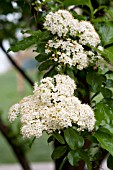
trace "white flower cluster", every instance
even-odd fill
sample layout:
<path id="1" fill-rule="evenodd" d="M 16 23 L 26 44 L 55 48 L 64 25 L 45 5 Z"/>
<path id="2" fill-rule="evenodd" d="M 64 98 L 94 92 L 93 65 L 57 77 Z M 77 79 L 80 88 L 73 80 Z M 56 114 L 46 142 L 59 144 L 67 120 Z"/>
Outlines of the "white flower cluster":
<path id="1" fill-rule="evenodd" d="M 90 45 L 88 46 L 93 47 L 100 47 L 100 40 L 99 36 L 95 30 L 93 25 L 88 21 L 80 21 L 76 19 L 74 19 L 70 12 L 66 10 L 59 10 L 55 13 L 51 12 L 47 15 L 45 20 L 44 27 L 52 33 L 52 34 L 56 36 L 51 40 L 49 40 L 45 47 L 45 53 L 51 53 L 52 55 L 52 59 L 58 62 L 59 63 L 68 64 L 71 66 L 77 66 L 77 69 L 81 70 L 84 68 L 88 67 L 89 64 L 94 62 L 95 65 L 96 61 L 103 59 L 99 53 L 99 56 L 95 50 L 90 50 L 84 46 Z"/>
<path id="2" fill-rule="evenodd" d="M 58 62 L 59 63 L 69 64 L 71 66 L 77 66 L 77 69 L 81 70 L 86 67 L 88 66 L 88 58 L 86 54 L 82 45 L 78 43 L 77 42 L 76 40 L 72 40 L 68 38 L 66 41 L 62 40 L 59 40 L 57 39 L 53 41 L 54 40 L 49 40 L 47 44 L 46 43 L 46 48 L 45 53 L 47 53 L 47 54 L 52 51 L 56 51 L 55 50 L 57 51 L 52 54 L 52 59 Z"/>
<path id="3" fill-rule="evenodd" d="M 18 114 L 20 114 L 21 124 L 22 122 L 22 127 L 21 131 L 23 136 L 28 138 L 33 137 L 38 137 L 42 136 L 43 131 L 45 131 L 49 134 L 52 133 L 57 130 L 60 131 L 65 128 L 71 127 L 74 123 L 78 128 L 78 131 L 83 131 L 86 129 L 91 132 L 94 128 L 95 122 L 94 113 L 90 106 L 86 104 L 81 104 L 80 100 L 76 97 L 74 95 L 74 90 L 76 89 L 76 85 L 74 81 L 68 76 L 64 75 L 60 75 L 58 74 L 52 78 L 48 77 L 43 79 L 42 80 L 39 86 L 35 83 L 33 95 L 24 98 L 17 104 L 11 107 L 10 111 L 9 112 L 9 120 L 12 121 L 15 119 Z"/>
<path id="4" fill-rule="evenodd" d="M 95 47 L 100 43 L 100 39 L 99 36 L 95 30 L 94 27 L 90 22 L 86 21 L 80 21 L 79 24 L 79 32 L 80 36 L 79 34 L 80 40 L 79 38 L 79 43 L 83 45 L 87 45 L 88 44 L 94 47 Z"/>
<path id="5" fill-rule="evenodd" d="M 20 109 L 20 105 L 18 103 L 14 105 L 10 108 L 9 114 L 10 113 L 9 117 L 9 121 L 11 121 L 11 122 L 15 120 L 19 114 L 20 112 L 19 107 Z"/>
<path id="6" fill-rule="evenodd" d="M 66 10 L 59 10 L 55 13 L 51 12 L 46 16 L 46 19 L 44 23 L 45 28 L 49 30 L 53 34 L 57 34 L 59 38 L 60 37 L 64 36 L 63 37 L 67 36 L 67 34 L 71 36 L 78 37 L 79 39 L 79 43 L 84 45 L 89 44 L 95 47 L 96 46 L 100 43 L 100 39 L 98 34 L 96 32 L 92 24 L 88 21 L 80 21 L 76 19 L 74 19 L 70 12 Z"/>
<path id="7" fill-rule="evenodd" d="M 53 33 L 51 34 L 58 34 L 59 37 L 64 36 L 66 36 L 68 32 L 69 33 L 73 36 L 74 35 L 77 33 L 78 27 L 77 28 L 78 24 L 78 20 L 75 20 L 71 14 L 66 10 L 58 10 L 58 11 L 54 13 L 52 12 L 51 12 L 46 16 L 46 20 L 44 24 L 45 27 Z"/>

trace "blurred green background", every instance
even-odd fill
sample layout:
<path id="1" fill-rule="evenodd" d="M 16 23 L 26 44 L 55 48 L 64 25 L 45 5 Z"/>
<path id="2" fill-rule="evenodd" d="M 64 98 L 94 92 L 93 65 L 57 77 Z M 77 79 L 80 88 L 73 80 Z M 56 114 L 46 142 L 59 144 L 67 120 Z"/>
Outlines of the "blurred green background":
<path id="1" fill-rule="evenodd" d="M 32 89 L 26 81 L 24 79 L 24 91 L 22 95 L 20 95 L 17 89 L 17 72 L 13 69 L 3 74 L 0 74 L 0 109 L 2 113 L 2 118 L 4 122 L 5 123 L 10 125 L 9 121 L 8 120 L 8 111 L 11 106 L 20 100 L 25 96 L 32 94 Z M 52 145 L 48 144 L 47 141 L 48 136 L 45 134 L 40 138 L 35 140 L 31 148 L 28 147 L 26 154 L 29 161 L 32 162 L 43 162 L 51 161 Z M 10 146 L 7 142 L 6 140 L 0 132 L 0 163 L 13 163 L 17 162 L 17 161 L 11 147 Z M 31 77 L 34 82 L 38 80 L 39 78 L 37 71 L 31 70 L 26 73 Z M 16 125 L 13 127 L 16 128 Z"/>

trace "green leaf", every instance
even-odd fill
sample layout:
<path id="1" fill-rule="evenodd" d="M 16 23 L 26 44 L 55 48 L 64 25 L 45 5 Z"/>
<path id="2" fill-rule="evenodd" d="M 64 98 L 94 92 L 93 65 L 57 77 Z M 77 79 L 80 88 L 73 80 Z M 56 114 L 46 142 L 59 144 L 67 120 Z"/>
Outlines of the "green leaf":
<path id="1" fill-rule="evenodd" d="M 53 141 L 54 139 L 52 134 L 48 139 L 47 142 L 49 143 Z"/>
<path id="2" fill-rule="evenodd" d="M 37 45 L 36 43 L 37 47 L 36 51 L 39 53 L 44 53 L 45 51 L 45 43 L 43 41 L 42 43 L 40 39 L 40 42 L 39 39 Z"/>
<path id="3" fill-rule="evenodd" d="M 91 16 L 93 19 L 93 7 L 90 0 L 64 0 L 64 2 L 63 2 L 66 7 L 73 5 L 77 6 L 81 5 L 85 5 L 90 8 Z"/>
<path id="4" fill-rule="evenodd" d="M 73 77 L 75 77 L 72 69 L 67 67 L 66 71 L 69 76 L 73 79 L 75 78 Z"/>
<path id="5" fill-rule="evenodd" d="M 104 132 L 110 135 L 113 135 L 113 125 L 107 124 L 103 125 L 105 126 L 99 128 L 99 132 L 100 131 Z"/>
<path id="6" fill-rule="evenodd" d="M 68 128 L 64 130 L 64 137 L 67 143 L 72 150 L 77 150 L 75 149 L 80 148 L 84 145 L 84 141 L 83 138 L 79 136 L 79 133 L 75 131 L 75 130 L 71 128 Z"/>
<path id="7" fill-rule="evenodd" d="M 101 145 L 102 148 L 105 149 L 113 156 L 113 136 L 110 135 L 106 133 L 97 131 L 97 132 L 94 133 L 94 135 L 98 141 Z"/>
<path id="8" fill-rule="evenodd" d="M 42 63 L 41 64 L 38 68 L 40 72 L 41 71 L 48 70 L 50 67 L 51 66 L 55 65 L 56 63 L 52 60 L 48 60 Z"/>
<path id="9" fill-rule="evenodd" d="M 81 93 L 82 96 L 85 97 L 87 93 L 86 90 L 87 89 L 81 88 L 77 88 L 77 90 L 80 94 Z M 76 94 L 76 91 L 75 92 Z"/>
<path id="10" fill-rule="evenodd" d="M 89 7 L 90 9 L 92 5 L 91 4 L 90 0 L 64 0 L 64 4 L 65 6 L 76 5 L 76 6 L 79 5 L 85 5 Z"/>
<path id="11" fill-rule="evenodd" d="M 68 145 L 69 145 L 72 150 L 73 150 L 77 149 L 78 141 L 78 136 L 76 132 L 76 131 L 71 128 L 68 128 L 64 130 L 64 137 Z"/>
<path id="12" fill-rule="evenodd" d="M 29 148 L 31 148 L 36 138 L 35 136 L 29 145 Z"/>
<path id="13" fill-rule="evenodd" d="M 48 70 L 44 75 L 44 77 L 52 77 L 57 74 L 58 74 L 58 72 L 54 66 Z"/>
<path id="14" fill-rule="evenodd" d="M 72 166 L 75 166 L 77 163 L 81 158 L 78 152 L 73 150 L 72 150 L 68 153 L 67 157 L 69 162 Z"/>
<path id="15" fill-rule="evenodd" d="M 78 148 L 82 148 L 84 145 L 84 138 L 83 137 L 79 135 L 78 138 Z"/>
<path id="16" fill-rule="evenodd" d="M 101 36 L 103 45 L 105 46 L 110 44 L 113 43 L 113 23 L 111 22 L 104 22 L 102 23 L 98 23 L 97 26 L 96 26 L 100 35 Z"/>
<path id="17" fill-rule="evenodd" d="M 111 98 L 112 96 L 112 91 L 106 88 L 102 87 L 101 90 L 101 92 L 104 98 Z"/>
<path id="18" fill-rule="evenodd" d="M 39 36 L 40 34 L 41 38 L 43 34 L 41 30 L 36 31 L 32 30 L 27 30 L 23 31 L 21 31 L 24 35 L 26 33 L 31 35 L 34 36 Z"/>
<path id="19" fill-rule="evenodd" d="M 105 86 L 110 88 L 113 87 L 113 80 L 111 79 L 107 79 L 105 83 Z"/>
<path id="20" fill-rule="evenodd" d="M 98 4 L 101 5 L 108 5 L 110 0 L 97 0 Z"/>
<path id="21" fill-rule="evenodd" d="M 11 46 L 11 47 L 8 51 L 8 52 L 11 51 L 16 52 L 21 50 L 25 50 L 26 49 L 34 44 L 36 44 L 36 41 L 41 37 L 42 33 L 40 30 L 37 31 L 33 33 L 35 34 L 31 33 L 34 34 L 28 37 L 26 37 L 22 40 L 17 42 L 15 45 Z"/>
<path id="22" fill-rule="evenodd" d="M 92 166 L 90 160 L 90 158 L 87 151 L 81 150 L 78 151 L 80 156 L 82 160 L 84 160 L 87 166 L 88 170 L 92 170 Z"/>
<path id="23" fill-rule="evenodd" d="M 34 58 L 39 62 L 42 62 L 48 59 L 49 59 L 50 56 L 44 53 L 42 53 L 38 55 Z"/>
<path id="24" fill-rule="evenodd" d="M 110 71 L 105 72 L 105 75 L 113 75 L 113 71 L 109 70 Z"/>
<path id="25" fill-rule="evenodd" d="M 54 158 L 54 160 L 57 159 L 58 159 L 65 154 L 67 150 L 67 146 L 60 146 L 56 148 L 55 148 L 51 156 L 53 160 Z"/>
<path id="26" fill-rule="evenodd" d="M 108 108 L 113 112 L 113 98 L 105 98 L 102 100 L 103 104 L 107 104 L 105 105 L 109 107 Z M 113 113 L 112 112 L 112 114 L 113 114 Z"/>
<path id="27" fill-rule="evenodd" d="M 61 144 L 65 144 L 65 142 L 62 136 L 57 132 L 55 132 L 54 134 L 53 132 L 53 137 L 57 139 Z"/>
<path id="28" fill-rule="evenodd" d="M 78 14 L 74 11 L 72 11 L 72 13 L 73 17 L 79 20 L 79 21 L 82 20 L 86 20 L 87 19 L 86 16 L 85 16 Z"/>
<path id="29" fill-rule="evenodd" d="M 113 156 L 111 155 L 110 154 L 107 160 L 107 167 L 112 170 L 113 170 Z"/>
<path id="30" fill-rule="evenodd" d="M 110 47 L 103 50 L 105 51 L 100 52 L 103 57 L 106 57 L 104 58 L 108 60 L 106 61 L 113 62 L 113 53 L 112 49 L 113 51 L 113 46 Z"/>
<path id="31" fill-rule="evenodd" d="M 47 31 L 43 31 L 41 38 L 41 42 L 42 41 L 50 39 L 50 32 L 46 30 Z"/>
<path id="32" fill-rule="evenodd" d="M 34 44 L 35 44 L 36 41 L 36 37 L 32 36 L 30 36 L 23 39 L 24 40 L 19 41 L 8 50 L 8 52 L 11 51 L 16 52 L 21 50 L 25 50 L 26 49 Z"/>
<path id="33" fill-rule="evenodd" d="M 111 9 L 105 11 L 113 18 L 113 10 Z"/>
<path id="34" fill-rule="evenodd" d="M 111 118 L 112 120 L 113 118 L 113 110 L 109 108 L 109 106 L 108 105 L 103 103 L 104 102 L 101 102 L 97 104 L 95 110 L 95 117 L 98 122 L 97 123 L 101 124 L 103 122 L 109 123 Z"/>
<path id="35" fill-rule="evenodd" d="M 99 92 L 101 88 L 102 82 L 104 81 L 104 77 L 103 76 L 98 74 L 95 72 L 88 72 L 87 77 L 86 75 L 87 82 L 91 87 L 93 92 Z"/>

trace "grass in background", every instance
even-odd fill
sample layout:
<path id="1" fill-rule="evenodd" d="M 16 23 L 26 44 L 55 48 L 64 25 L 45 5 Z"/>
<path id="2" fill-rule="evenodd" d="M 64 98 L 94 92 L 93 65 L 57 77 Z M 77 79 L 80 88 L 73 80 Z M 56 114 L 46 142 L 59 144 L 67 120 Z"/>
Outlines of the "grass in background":
<path id="1" fill-rule="evenodd" d="M 12 70 L 14 71 L 10 71 L 4 74 L 0 75 L 0 108 L 2 112 L 3 110 L 4 116 L 5 117 L 6 117 L 9 109 L 10 107 L 11 106 L 20 100 L 22 97 L 32 93 L 32 89 L 25 81 L 25 86 L 24 84 L 25 88 L 24 94 L 23 96 L 19 95 L 18 91 L 17 90 L 17 75 L 16 71 Z"/>
<path id="2" fill-rule="evenodd" d="M 4 74 L 0 75 L 0 109 L 2 112 L 3 113 L 2 116 L 3 119 L 6 124 L 9 124 L 7 117 L 8 115 L 8 111 L 11 106 L 16 103 L 20 100 L 25 96 L 32 94 L 32 89 L 29 84 L 28 85 L 26 81 L 24 84 L 24 93 L 21 97 L 21 94 L 20 96 L 17 90 L 17 74 L 15 70 L 12 70 Z M 31 149 L 29 148 L 27 152 L 27 156 L 29 161 L 32 162 L 51 161 L 51 155 L 50 157 L 52 150 L 52 145 L 48 146 L 47 141 L 47 136 L 45 133 L 41 138 L 37 139 L 36 139 L 31 148 Z M 10 146 L 0 132 L 0 163 L 12 163 L 17 162 L 17 161 Z M 36 81 L 40 78 L 36 76 L 36 72 L 30 71 L 29 74 L 33 81 Z"/>

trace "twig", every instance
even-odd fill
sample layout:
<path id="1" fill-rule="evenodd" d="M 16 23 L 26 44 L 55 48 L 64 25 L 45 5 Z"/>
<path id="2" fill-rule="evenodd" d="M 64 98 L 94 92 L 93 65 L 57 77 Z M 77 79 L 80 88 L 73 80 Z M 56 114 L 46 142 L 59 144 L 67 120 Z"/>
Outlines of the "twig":
<path id="1" fill-rule="evenodd" d="M 27 81 L 30 85 L 31 86 L 33 87 L 34 83 L 33 82 L 27 75 L 16 63 L 12 58 L 6 51 L 2 44 L 2 42 L 0 42 L 0 46 L 4 53 L 5 53 L 7 57 L 15 68 L 20 72 L 25 79 L 26 81 L 27 79 Z"/>

